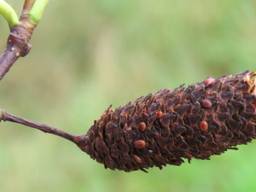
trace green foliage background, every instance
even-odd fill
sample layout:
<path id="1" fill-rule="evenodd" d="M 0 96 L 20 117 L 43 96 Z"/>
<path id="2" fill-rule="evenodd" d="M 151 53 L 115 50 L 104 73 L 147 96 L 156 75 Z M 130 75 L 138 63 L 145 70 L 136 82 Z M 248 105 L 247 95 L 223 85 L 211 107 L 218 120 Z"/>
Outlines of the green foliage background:
<path id="1" fill-rule="evenodd" d="M 61 0 L 50 2 L 44 17 L 33 37 L 33 48 L 29 56 L 18 61 L 6 78 L 0 84 L 0 106 L 22 116 L 51 124 L 77 134 L 84 133 L 109 105 L 119 106 L 137 97 L 162 88 L 173 88 L 183 83 L 193 83 L 210 76 L 216 77 L 221 75 L 255 69 L 256 45 L 256 2 L 252 0 L 189 0 L 89 0 L 79 1 Z M 33 130 L 7 123 L 0 123 L 0 192 L 50 191 L 75 192 L 89 191 L 98 192 L 139 192 L 143 191 L 152 192 L 158 191 L 169 192 L 252 192 L 256 191 L 256 184 L 255 180 L 256 166 L 255 142 L 247 146 L 241 146 L 239 151 L 230 151 L 221 156 L 214 156 L 211 161 L 195 160 L 180 167 L 169 166 L 162 170 L 153 169 L 147 174 L 140 172 L 127 173 L 107 170 L 84 154 L 77 148 L 66 141 Z M 0 48 L 4 49 L 8 28 L 2 18 L 0 24 Z M 23 1 L 8 0 L 18 11 Z"/>

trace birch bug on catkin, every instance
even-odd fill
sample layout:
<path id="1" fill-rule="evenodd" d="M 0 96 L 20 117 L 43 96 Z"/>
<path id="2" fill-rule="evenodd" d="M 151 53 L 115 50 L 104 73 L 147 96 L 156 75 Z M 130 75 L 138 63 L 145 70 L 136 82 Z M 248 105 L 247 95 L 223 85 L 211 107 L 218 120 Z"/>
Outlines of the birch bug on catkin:
<path id="1" fill-rule="evenodd" d="M 82 150 L 89 154 L 92 158 L 105 165 L 106 168 L 124 170 L 124 171 L 143 170 L 157 165 L 160 169 L 168 164 L 177 165 L 181 165 L 185 159 L 208 159 L 213 155 L 217 155 L 240 144 L 246 144 L 256 137 L 256 96 L 255 91 L 256 73 L 248 71 L 240 74 L 225 76 L 215 79 L 211 78 L 204 81 L 187 87 L 183 86 L 177 88 L 173 90 L 164 89 L 157 92 L 138 99 L 114 110 L 110 108 L 106 110 L 99 120 L 97 120 L 84 137 L 77 144 Z"/>
<path id="2" fill-rule="evenodd" d="M 27 126 L 68 140 L 74 143 L 83 151 L 90 155 L 92 158 L 105 165 L 106 168 L 128 171 L 141 170 L 145 171 L 149 168 L 155 166 L 161 168 L 167 164 L 176 165 L 181 165 L 186 159 L 190 162 L 191 158 L 202 159 L 208 159 L 213 155 L 217 155 L 222 153 L 229 149 L 235 149 L 238 144 L 246 144 L 256 137 L 256 72 L 245 71 L 247 72 L 235 75 L 224 76 L 217 79 L 210 77 L 202 82 L 191 85 L 187 87 L 181 86 L 173 90 L 164 89 L 152 94 L 147 95 L 114 110 L 110 106 L 98 120 L 96 120 L 87 133 L 79 136 L 74 135 L 48 125 L 31 121 L 0 110 L 0 121 L 7 121 Z M 0 1 L 0 15 L 4 16 L 8 23 L 10 28 L 10 33 L 7 42 L 6 48 L 0 56 L 0 80 L 2 80 L 12 66 L 19 58 L 27 55 L 31 47 L 29 43 L 33 32 L 41 18 L 48 1 L 44 0 L 40 1 L 26 0 L 23 7 L 20 20 L 12 7 L 4 1 Z"/>
<path id="3" fill-rule="evenodd" d="M 149 168 L 155 166 L 161 168 L 169 164 L 174 165 L 180 165 L 187 159 L 189 163 L 193 158 L 198 159 L 209 159 L 213 155 L 217 155 L 222 153 L 229 149 L 235 149 L 238 144 L 246 144 L 256 137 L 256 72 L 250 72 L 248 71 L 240 74 L 225 76 L 215 79 L 211 78 L 204 81 L 187 87 L 181 86 L 173 90 L 164 89 L 152 94 L 147 95 L 114 110 L 110 106 L 99 119 L 95 121 L 87 133 L 79 136 L 74 135 L 53 127 L 21 118 L 0 110 L 0 121 L 7 121 L 17 123 L 43 131 L 66 139 L 76 144 L 80 149 L 88 154 L 98 162 L 104 164 L 105 168 L 122 170 L 127 171 L 141 170 L 145 171 Z"/>

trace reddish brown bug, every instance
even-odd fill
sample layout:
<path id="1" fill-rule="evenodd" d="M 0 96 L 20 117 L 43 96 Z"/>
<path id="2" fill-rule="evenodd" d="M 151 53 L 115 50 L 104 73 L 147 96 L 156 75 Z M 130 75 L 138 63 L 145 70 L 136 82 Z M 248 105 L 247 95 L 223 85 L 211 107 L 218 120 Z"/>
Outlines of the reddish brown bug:
<path id="1" fill-rule="evenodd" d="M 134 141 L 134 147 L 138 149 L 144 149 L 146 146 L 146 142 L 143 140 L 138 140 Z"/>
<path id="2" fill-rule="evenodd" d="M 158 111 L 157 110 L 156 115 L 157 118 L 161 118 L 163 116 L 163 112 L 162 111 Z"/>
<path id="3" fill-rule="evenodd" d="M 200 129 L 203 131 L 207 132 L 208 130 L 208 125 L 207 121 L 201 121 L 200 124 Z"/>
<path id="4" fill-rule="evenodd" d="M 208 99 L 203 99 L 201 103 L 204 108 L 208 109 L 212 107 L 212 102 Z"/>
<path id="5" fill-rule="evenodd" d="M 205 86 L 209 86 L 212 85 L 215 81 L 215 79 L 211 77 L 210 77 L 204 81 Z"/>
<path id="6" fill-rule="evenodd" d="M 143 132 L 146 130 L 147 126 L 145 122 L 140 122 L 139 125 L 139 129 L 142 133 Z"/>

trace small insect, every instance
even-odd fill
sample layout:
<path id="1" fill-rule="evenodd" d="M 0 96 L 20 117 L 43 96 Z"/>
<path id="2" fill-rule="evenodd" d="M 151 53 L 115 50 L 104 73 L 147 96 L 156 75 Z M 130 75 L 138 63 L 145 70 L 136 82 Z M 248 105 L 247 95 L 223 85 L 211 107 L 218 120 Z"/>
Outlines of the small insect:
<path id="1" fill-rule="evenodd" d="M 140 124 L 139 122 L 139 129 L 142 133 L 143 132 L 146 130 L 147 126 L 145 122 L 141 122 Z"/>
<path id="2" fill-rule="evenodd" d="M 205 86 L 209 86 L 212 85 L 215 81 L 215 79 L 211 77 L 210 77 L 204 81 Z"/>
<path id="3" fill-rule="evenodd" d="M 211 108 L 212 106 L 212 102 L 208 99 L 204 99 L 205 100 L 202 100 L 201 104 L 203 105 L 201 106 L 207 109 Z"/>
<path id="4" fill-rule="evenodd" d="M 200 122 L 200 129 L 203 131 L 207 132 L 208 130 L 208 125 L 207 121 L 204 120 Z"/>

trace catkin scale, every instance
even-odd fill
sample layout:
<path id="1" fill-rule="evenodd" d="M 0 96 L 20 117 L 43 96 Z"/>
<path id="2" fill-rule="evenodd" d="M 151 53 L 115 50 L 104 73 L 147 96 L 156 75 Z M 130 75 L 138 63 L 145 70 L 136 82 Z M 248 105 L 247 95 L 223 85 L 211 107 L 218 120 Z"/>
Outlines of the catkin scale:
<path id="1" fill-rule="evenodd" d="M 164 89 L 152 94 L 147 95 L 114 110 L 108 108 L 99 120 L 95 121 L 93 125 L 83 139 L 78 144 L 79 147 L 99 162 L 104 164 L 106 168 L 130 171 L 141 169 L 145 171 L 148 168 L 156 166 L 160 168 L 168 164 L 177 165 L 181 165 L 186 158 L 189 162 L 192 158 L 201 159 L 209 159 L 212 155 L 220 154 L 229 149 L 234 149 L 236 145 L 249 143 L 256 135 L 256 92 L 255 88 L 256 78 L 256 73 L 247 71 L 243 73 L 235 75 L 224 76 L 217 79 L 209 78 L 202 82 L 187 87 L 181 86 L 173 90 Z"/>

